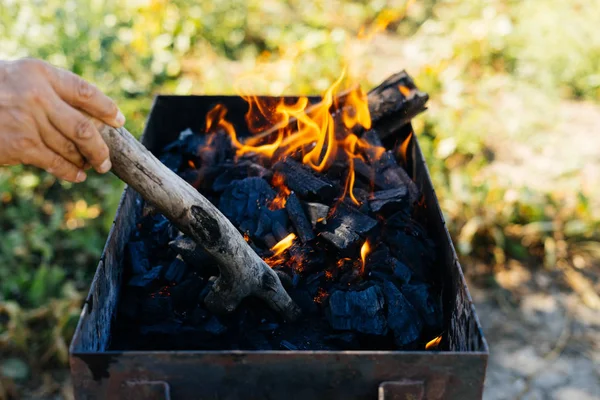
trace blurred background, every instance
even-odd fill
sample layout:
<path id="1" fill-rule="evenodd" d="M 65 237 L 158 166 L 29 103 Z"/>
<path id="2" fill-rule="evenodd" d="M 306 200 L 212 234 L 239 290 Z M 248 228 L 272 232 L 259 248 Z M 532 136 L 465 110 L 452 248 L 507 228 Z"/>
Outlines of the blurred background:
<path id="1" fill-rule="evenodd" d="M 347 64 L 349 73 L 368 90 L 391 73 L 406 69 L 422 90 L 430 93 L 429 110 L 413 122 L 491 348 L 485 399 L 600 399 L 600 196 L 600 36 L 597 32 L 600 2 L 585 0 L 462 0 L 372 1 L 222 0 L 213 2 L 145 0 L 0 0 L 0 60 L 33 56 L 78 73 L 113 97 L 127 116 L 127 128 L 140 136 L 154 96 L 159 93 L 184 94 L 235 94 L 237 77 L 251 76 L 252 92 L 268 94 L 316 94 L 327 88 Z M 83 184 L 71 186 L 33 168 L 20 167 L 0 168 L 0 398 L 72 398 L 68 373 L 68 346 L 124 186 L 113 176 L 92 176 Z"/>

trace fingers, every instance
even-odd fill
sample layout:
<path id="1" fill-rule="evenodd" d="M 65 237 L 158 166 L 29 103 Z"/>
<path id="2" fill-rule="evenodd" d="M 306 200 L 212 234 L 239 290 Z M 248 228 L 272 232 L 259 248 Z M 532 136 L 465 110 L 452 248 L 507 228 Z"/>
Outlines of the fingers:
<path id="1" fill-rule="evenodd" d="M 53 104 L 48 108 L 48 116 L 51 123 L 61 132 L 76 145 L 80 152 L 96 171 L 100 173 L 105 173 L 109 171 L 112 166 L 109 159 L 109 150 L 94 124 L 92 118 L 75 109 L 60 99 L 56 97 L 52 99 Z"/>
<path id="2" fill-rule="evenodd" d="M 43 141 L 49 149 L 60 155 L 65 159 L 81 169 L 85 169 L 85 160 L 73 141 L 68 139 L 54 127 L 50 121 L 43 115 L 38 122 L 40 126 L 38 127 L 43 133 L 41 136 Z"/>
<path id="3" fill-rule="evenodd" d="M 70 71 L 54 68 L 50 68 L 51 82 L 54 89 L 63 100 L 75 107 L 83 110 L 92 116 L 114 127 L 120 127 L 124 125 L 126 119 L 113 101 L 96 87 Z"/>
<path id="4" fill-rule="evenodd" d="M 24 154 L 23 163 L 33 165 L 43 169 L 59 178 L 75 183 L 83 182 L 87 177 L 84 171 L 61 156 L 43 145 L 32 147 Z"/>

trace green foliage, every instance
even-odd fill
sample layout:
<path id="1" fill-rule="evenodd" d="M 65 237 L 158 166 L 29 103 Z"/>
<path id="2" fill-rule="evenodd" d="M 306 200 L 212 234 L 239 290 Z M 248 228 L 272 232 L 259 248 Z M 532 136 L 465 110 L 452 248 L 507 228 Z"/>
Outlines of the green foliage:
<path id="1" fill-rule="evenodd" d="M 511 2 L 467 0 L 463 1 L 417 1 L 409 10 L 407 18 L 388 27 L 387 37 L 402 38 L 411 46 L 387 49 L 394 54 L 368 53 L 370 44 L 355 39 L 361 26 L 370 24 L 385 10 L 395 10 L 398 17 L 406 1 L 252 1 L 231 0 L 204 2 L 153 0 L 103 1 L 5 0 L 0 7 L 0 59 L 35 56 L 82 75 L 118 101 L 128 120 L 127 129 L 140 135 L 155 93 L 234 93 L 237 87 L 256 93 L 315 93 L 327 88 L 346 64 L 350 74 L 369 87 L 379 82 L 386 58 L 394 59 L 391 72 L 406 67 L 421 88 L 431 94 L 430 110 L 414 122 L 450 229 L 460 252 L 495 264 L 510 258 L 541 261 L 550 266 L 557 257 L 567 257 L 561 242 L 593 252 L 592 240 L 598 237 L 598 218 L 588 193 L 542 193 L 501 184 L 480 173 L 492 158 L 490 150 L 498 139 L 517 141 L 554 123 L 553 115 L 561 96 L 597 100 L 600 93 L 600 36 L 596 35 L 594 15 L 600 15 L 598 2 L 580 0 L 567 2 L 559 0 Z M 18 166 L 0 170 L 0 351 L 28 352 L 32 359 L 66 361 L 66 345 L 74 327 L 82 294 L 86 291 L 110 227 L 123 186 L 115 177 L 92 175 L 83 185 L 66 184 L 34 169 Z M 245 71 L 246 79 L 233 79 Z"/>

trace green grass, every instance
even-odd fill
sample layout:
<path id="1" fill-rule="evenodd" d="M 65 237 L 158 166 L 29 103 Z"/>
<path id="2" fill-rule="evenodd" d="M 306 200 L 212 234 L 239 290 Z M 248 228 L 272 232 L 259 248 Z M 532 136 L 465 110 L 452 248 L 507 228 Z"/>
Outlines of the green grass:
<path id="1" fill-rule="evenodd" d="M 561 99 L 599 100 L 600 92 L 600 41 L 593 16 L 600 15 L 600 3 L 591 1 L 426 1 L 415 2 L 405 19 L 392 23 L 384 34 L 414 47 L 412 53 L 402 46 L 397 49 L 420 87 L 431 95 L 430 110 L 415 123 L 451 233 L 461 254 L 495 265 L 512 258 L 553 267 L 558 257 L 566 259 L 599 237 L 598 219 L 588 193 L 542 193 L 520 188 L 508 188 L 481 177 L 480 170 L 490 163 L 494 137 L 509 137 L 516 141 L 526 133 L 546 129 Z M 355 39 L 361 26 L 371 24 L 385 9 L 400 10 L 405 4 L 340 0 L 323 5 L 318 1 L 246 1 L 194 2 L 176 1 L 67 3 L 57 0 L 4 2 L 0 16 L 0 59 L 34 56 L 79 73 L 115 98 L 126 115 L 129 131 L 140 133 L 155 93 L 235 93 L 234 75 L 251 70 L 251 91 L 266 93 L 316 93 L 327 87 L 339 74 L 343 65 L 367 87 L 375 84 L 383 77 L 370 75 L 385 58 L 347 57 L 353 51 L 369 51 L 369 45 Z M 0 353 L 27 354 L 30 362 L 47 366 L 66 361 L 66 349 L 78 312 L 103 246 L 123 185 L 112 176 L 92 176 L 84 184 L 73 186 L 29 167 L 0 168 Z M 503 100 L 507 93 L 528 106 L 515 112 L 514 105 Z"/>

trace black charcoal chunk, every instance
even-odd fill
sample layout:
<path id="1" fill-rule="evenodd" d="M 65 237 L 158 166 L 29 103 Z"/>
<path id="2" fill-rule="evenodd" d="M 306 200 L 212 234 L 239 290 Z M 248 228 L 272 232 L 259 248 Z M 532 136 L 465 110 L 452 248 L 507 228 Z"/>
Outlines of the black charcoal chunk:
<path id="1" fill-rule="evenodd" d="M 265 208 L 275 198 L 275 192 L 264 179 L 256 177 L 252 177 L 241 180 L 235 181 L 221 194 L 219 202 L 219 210 L 235 225 L 239 226 L 247 220 L 253 220 L 257 224 L 261 209 Z M 256 225 L 252 231 L 256 231 Z"/>
<path id="2" fill-rule="evenodd" d="M 221 323 L 217 317 L 213 316 L 203 325 L 203 329 L 210 334 L 214 336 L 219 336 L 223 334 L 227 331 L 227 327 Z"/>
<path id="3" fill-rule="evenodd" d="M 344 332 L 344 333 L 329 335 L 324 338 L 326 342 L 333 345 L 345 350 L 351 350 L 360 348 L 360 344 L 355 334 L 351 332 Z"/>
<path id="4" fill-rule="evenodd" d="M 442 315 L 439 303 L 430 292 L 429 285 L 422 283 L 418 283 L 414 284 L 406 284 L 401 287 L 402 292 L 415 309 L 419 312 L 428 328 L 432 330 L 441 330 L 443 322 L 442 319 Z"/>
<path id="5" fill-rule="evenodd" d="M 305 243 L 315 238 L 310 222 L 307 218 L 300 202 L 295 194 L 296 193 L 291 193 L 288 198 L 285 206 L 290 220 L 298 236 L 303 243 Z"/>
<path id="6" fill-rule="evenodd" d="M 289 235 L 289 233 L 287 229 L 281 224 L 277 221 L 272 222 L 272 232 L 274 236 L 277 241 L 278 242 L 282 240 Z"/>
<path id="7" fill-rule="evenodd" d="M 143 323 L 155 323 L 167 319 L 173 315 L 173 306 L 171 297 L 156 295 L 148 297 L 142 302 L 140 309 L 141 319 Z"/>
<path id="8" fill-rule="evenodd" d="M 135 242 L 129 242 L 127 245 L 127 252 L 129 260 L 133 275 L 142 275 L 146 273 L 150 268 L 147 249 L 145 243 L 141 241 Z"/>
<path id="9" fill-rule="evenodd" d="M 412 276 L 412 272 L 409 267 L 408 267 L 403 263 L 394 258 L 392 258 L 393 262 L 393 272 L 394 276 L 398 278 L 402 283 L 408 283 L 410 280 Z"/>
<path id="10" fill-rule="evenodd" d="M 274 167 L 275 171 L 279 172 L 284 178 L 285 183 L 288 188 L 297 193 L 297 195 L 303 199 L 310 200 L 319 200 L 330 201 L 335 197 L 337 190 L 335 186 L 327 178 L 317 176 L 307 167 L 288 157 L 283 160 L 276 163 Z"/>
<path id="11" fill-rule="evenodd" d="M 254 331 L 249 331 L 244 334 L 244 341 L 246 342 L 246 346 L 253 350 L 272 350 L 272 346 L 266 338 L 265 335 L 260 332 Z"/>
<path id="12" fill-rule="evenodd" d="M 187 265 L 194 268 L 201 269 L 212 264 L 212 259 L 194 240 L 187 236 L 182 235 L 169 243 L 169 247 L 179 255 Z"/>
<path id="13" fill-rule="evenodd" d="M 260 165 L 251 162 L 247 160 L 234 164 L 228 164 L 221 167 L 225 170 L 213 181 L 212 189 L 217 192 L 220 192 L 226 189 L 233 181 L 240 180 L 249 177 L 257 177 L 269 179 L 272 174 L 270 171 Z"/>
<path id="14" fill-rule="evenodd" d="M 403 295 L 401 291 L 392 283 L 388 281 L 383 284 L 383 290 L 387 304 L 387 321 L 389 328 L 394 332 L 394 340 L 397 346 L 401 348 L 414 344 L 420 337 L 423 326 L 421 318 L 415 309 Z"/>
<path id="15" fill-rule="evenodd" d="M 362 213 L 354 207 L 342 202 L 338 204 L 332 217 L 327 223 L 321 236 L 340 250 L 347 250 L 357 245 L 361 237 L 368 235 L 377 225 L 377 221 Z"/>
<path id="16" fill-rule="evenodd" d="M 317 224 L 326 224 L 327 216 L 329 212 L 329 207 L 325 205 L 320 203 L 309 202 L 304 204 L 304 207 L 313 229 L 317 227 Z"/>
<path id="17" fill-rule="evenodd" d="M 181 165 L 183 161 L 183 157 L 181 153 L 177 152 L 168 152 L 163 154 L 160 158 L 160 160 L 164 165 L 175 173 L 179 172 Z"/>
<path id="18" fill-rule="evenodd" d="M 400 210 L 408 205 L 408 190 L 405 184 L 392 189 L 374 192 L 369 198 L 369 204 L 372 211 L 378 213 L 389 215 Z"/>
<path id="19" fill-rule="evenodd" d="M 136 287 L 147 288 L 160 277 L 163 267 L 159 265 L 152 268 L 148 271 L 142 274 L 135 275 L 129 280 L 128 285 Z"/>
<path id="20" fill-rule="evenodd" d="M 282 340 L 280 343 L 280 347 L 283 349 L 293 351 L 297 351 L 298 349 L 298 347 L 290 342 L 286 340 Z"/>
<path id="21" fill-rule="evenodd" d="M 175 283 L 180 283 L 184 276 L 187 269 L 187 265 L 183 259 L 179 254 L 169 265 L 165 271 L 165 275 L 164 276 L 167 281 Z"/>
<path id="22" fill-rule="evenodd" d="M 329 298 L 329 321 L 333 329 L 338 330 L 352 330 L 367 334 L 378 335 L 385 335 L 387 332 L 387 326 L 384 309 L 385 301 L 382 291 L 378 286 L 372 286 L 367 289 L 360 291 L 349 292 L 345 291 L 334 291 Z"/>

